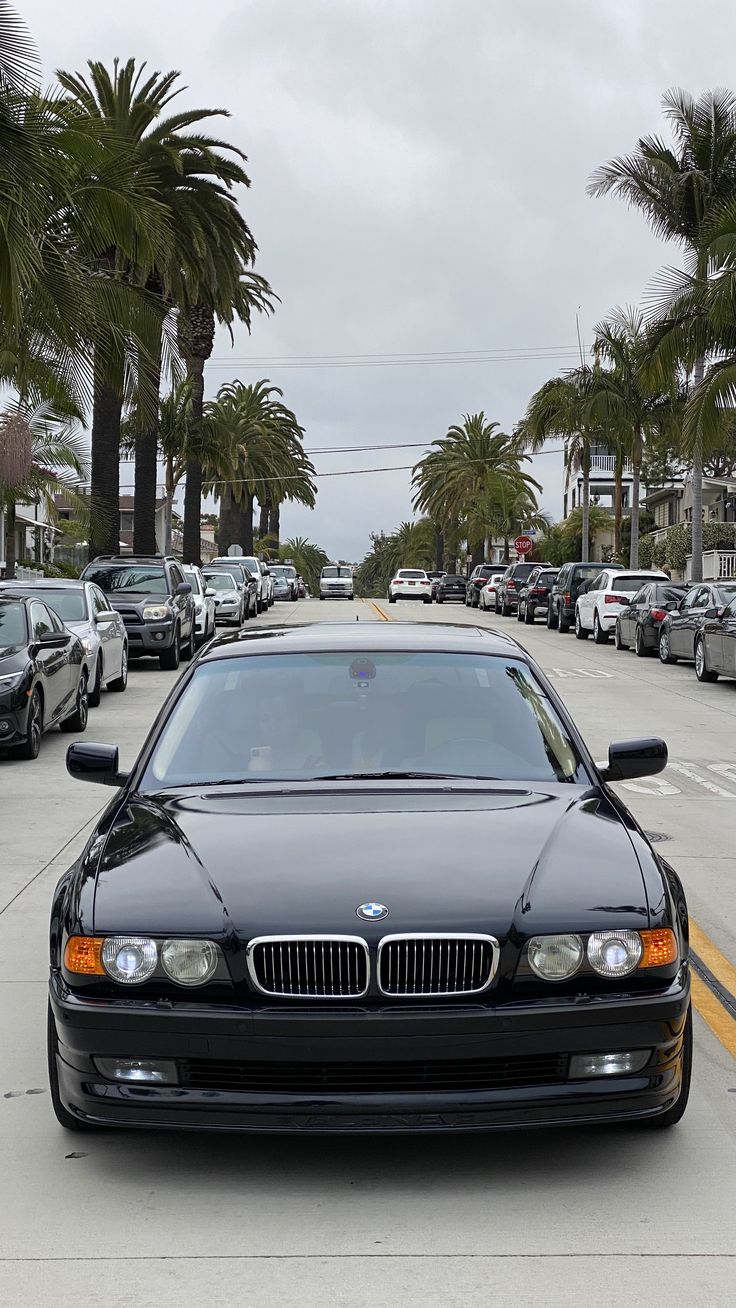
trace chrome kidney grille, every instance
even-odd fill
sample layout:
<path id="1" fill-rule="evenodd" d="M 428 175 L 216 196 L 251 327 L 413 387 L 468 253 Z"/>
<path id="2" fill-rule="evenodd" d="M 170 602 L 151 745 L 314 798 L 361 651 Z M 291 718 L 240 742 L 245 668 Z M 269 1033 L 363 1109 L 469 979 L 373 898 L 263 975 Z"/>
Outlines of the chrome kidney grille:
<path id="1" fill-rule="evenodd" d="M 305 997 L 316 998 L 363 997 L 368 991 L 370 971 L 367 943 L 363 938 L 351 936 L 308 936 L 259 937 L 250 941 L 246 956 L 249 975 L 255 987 L 263 994 L 278 997 Z"/>
<path id="2" fill-rule="evenodd" d="M 490 986 L 498 966 L 499 944 L 493 937 L 477 934 L 418 934 L 384 936 L 378 947 L 377 977 L 379 990 L 385 995 L 400 997 L 462 995 L 479 994 Z"/>

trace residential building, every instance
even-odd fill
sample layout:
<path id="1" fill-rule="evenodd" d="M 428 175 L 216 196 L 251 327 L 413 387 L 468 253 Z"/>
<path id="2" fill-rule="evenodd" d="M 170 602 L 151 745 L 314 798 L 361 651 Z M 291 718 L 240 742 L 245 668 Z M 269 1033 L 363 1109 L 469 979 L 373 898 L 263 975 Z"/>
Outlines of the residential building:
<path id="1" fill-rule="evenodd" d="M 656 545 L 665 542 L 668 531 L 682 524 L 691 524 L 693 519 L 691 479 L 677 476 L 649 493 L 644 500 L 645 506 L 655 519 L 656 527 L 651 536 Z M 703 477 L 703 526 L 710 524 L 736 524 L 736 480 Z M 715 580 L 736 575 L 736 549 L 732 548 L 736 532 L 725 530 L 717 548 L 703 550 L 703 580 Z M 691 557 L 688 556 L 684 570 L 672 570 L 673 579 L 691 580 Z"/>

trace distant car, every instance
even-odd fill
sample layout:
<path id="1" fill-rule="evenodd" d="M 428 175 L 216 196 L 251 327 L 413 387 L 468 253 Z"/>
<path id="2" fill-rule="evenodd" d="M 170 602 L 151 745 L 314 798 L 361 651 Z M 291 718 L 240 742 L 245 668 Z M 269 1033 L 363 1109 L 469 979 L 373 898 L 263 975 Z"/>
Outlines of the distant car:
<path id="1" fill-rule="evenodd" d="M 723 610 L 736 596 L 736 580 L 707 583 L 700 583 L 690 587 L 683 596 L 677 609 L 667 614 L 661 625 L 659 647 L 660 662 L 667 664 L 674 663 L 680 659 L 695 661 L 695 645 L 699 634 L 703 628 L 706 613 L 712 609 Z"/>
<path id="2" fill-rule="evenodd" d="M 180 562 L 171 556 L 147 556 L 120 555 L 116 556 L 99 556 L 82 571 L 82 580 L 93 582 L 106 596 L 110 609 L 116 610 L 122 617 L 127 633 L 129 657 L 157 656 L 162 670 L 177 670 L 181 659 L 189 659 L 194 652 L 195 632 L 194 606 L 190 583 L 185 579 Z"/>
<path id="3" fill-rule="evenodd" d="M 496 599 L 497 591 L 503 576 L 503 570 L 492 573 L 480 590 L 478 598 L 478 607 L 484 611 L 495 610 L 496 606 Z"/>
<path id="4" fill-rule="evenodd" d="M 242 606 L 241 622 L 247 621 L 251 615 L 256 615 L 258 611 L 258 595 L 261 584 L 260 569 L 257 578 L 245 564 L 244 556 L 219 556 L 209 561 L 206 569 L 210 573 L 214 570 L 225 570 L 235 581 L 241 596 Z"/>
<path id="5" fill-rule="evenodd" d="M 215 569 L 211 571 L 205 570 L 203 574 L 207 588 L 213 590 L 215 607 L 215 623 L 228 623 L 239 627 L 243 621 L 243 596 L 236 577 L 223 569 Z"/>
<path id="6" fill-rule="evenodd" d="M 292 565 L 276 564 L 270 564 L 270 570 L 274 580 L 274 599 L 283 599 L 294 602 L 297 598 L 297 577 L 296 570 Z"/>
<path id="7" fill-rule="evenodd" d="M 345 565 L 331 564 L 325 566 L 321 569 L 319 588 L 319 597 L 321 601 L 332 599 L 344 598 L 352 601 L 354 597 L 354 585 L 353 568 Z"/>
<path id="8" fill-rule="evenodd" d="M 422 600 L 426 604 L 432 604 L 432 584 L 425 570 L 416 569 L 399 569 L 390 583 L 388 597 L 389 603 L 395 603 L 399 599 L 409 599 Z"/>
<path id="9" fill-rule="evenodd" d="M 465 604 L 467 588 L 467 580 L 465 576 L 449 573 L 444 575 L 437 585 L 436 600 L 438 604 L 458 600 Z"/>
<path id="10" fill-rule="evenodd" d="M 214 589 L 206 582 L 201 570 L 197 567 L 190 565 L 182 565 L 185 578 L 191 583 L 195 614 L 195 646 L 199 647 L 214 635 L 216 627 L 215 616 L 216 610 Z"/>
<path id="11" fill-rule="evenodd" d="M 236 561 L 246 570 L 256 587 L 254 614 L 260 614 L 267 607 L 263 584 L 263 577 L 260 560 L 254 556 L 239 556 Z"/>
<path id="12" fill-rule="evenodd" d="M 0 582 L 0 594 L 22 593 L 38 598 L 51 607 L 67 629 L 79 637 L 85 650 L 88 680 L 88 701 L 90 708 L 100 705 L 102 688 L 124 693 L 128 678 L 128 641 L 124 622 L 119 613 L 112 609 L 103 592 L 92 581 L 40 578 L 30 583 L 14 581 Z"/>
<path id="13" fill-rule="evenodd" d="M 533 563 L 523 563 L 517 562 L 509 564 L 497 586 L 495 602 L 495 612 L 504 616 L 508 616 L 517 610 L 519 593 L 523 584 L 528 578 L 537 565 Z"/>
<path id="14" fill-rule="evenodd" d="M 546 615 L 550 592 L 556 579 L 558 570 L 547 566 L 538 566 L 530 573 L 528 578 L 522 583 L 519 593 L 517 608 L 517 620 L 530 625 L 534 623 L 537 611 L 541 609 Z"/>
<path id="15" fill-rule="evenodd" d="M 736 597 L 723 609 L 714 607 L 706 611 L 702 628 L 695 641 L 695 670 L 698 680 L 702 682 L 716 682 L 720 676 L 736 679 Z"/>
<path id="16" fill-rule="evenodd" d="M 592 633 L 597 644 L 605 644 L 614 630 L 620 613 L 642 586 L 652 580 L 668 582 L 667 574 L 660 570 L 647 570 L 629 571 L 606 566 L 589 582 L 585 584 L 578 594 L 575 613 L 575 634 L 578 639 L 586 639 Z"/>
<path id="17" fill-rule="evenodd" d="M 479 606 L 479 595 L 483 587 L 497 569 L 492 565 L 486 564 L 476 565 L 466 583 L 466 605 L 470 607 L 475 607 Z"/>
<path id="18" fill-rule="evenodd" d="M 65 627 L 53 609 L 38 597 L 4 591 L 0 596 L 0 749 L 11 749 L 16 757 L 32 760 L 38 756 L 43 732 L 58 724 L 64 732 L 84 733 L 88 717 L 88 669 L 85 652 L 81 639 Z"/>
<path id="19" fill-rule="evenodd" d="M 263 587 L 264 607 L 269 608 L 274 604 L 274 583 L 268 566 L 262 559 L 259 563 L 260 570 L 263 578 Z"/>
<path id="20" fill-rule="evenodd" d="M 306 597 L 306 585 L 304 580 L 302 576 L 298 574 L 297 578 L 297 582 L 298 598 L 302 599 Z"/>
<path id="21" fill-rule="evenodd" d="M 567 633 L 574 622 L 576 601 L 582 587 L 599 574 L 602 564 L 593 562 L 568 562 L 562 566 L 549 596 L 546 626 L 552 630 L 557 630 L 562 634 Z M 623 564 L 608 564 L 608 570 L 623 570 Z"/>
<path id="22" fill-rule="evenodd" d="M 428 571 L 427 575 L 432 583 L 432 599 L 436 600 L 437 598 L 439 583 L 445 575 L 444 571 L 433 570 L 435 571 Z"/>
<path id="23" fill-rule="evenodd" d="M 662 625 L 669 612 L 677 609 L 687 590 L 687 584 L 651 582 L 641 587 L 619 614 L 615 629 L 615 644 L 618 651 L 633 648 L 640 658 L 658 650 Z"/>

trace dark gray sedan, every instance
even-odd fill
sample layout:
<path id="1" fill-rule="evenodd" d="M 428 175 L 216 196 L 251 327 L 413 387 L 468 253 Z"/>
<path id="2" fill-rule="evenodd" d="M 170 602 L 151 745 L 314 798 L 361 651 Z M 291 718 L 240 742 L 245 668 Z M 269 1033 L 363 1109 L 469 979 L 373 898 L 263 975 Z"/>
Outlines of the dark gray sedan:
<path id="1" fill-rule="evenodd" d="M 677 610 L 668 613 L 660 628 L 659 656 L 662 663 L 675 663 L 679 658 L 694 662 L 696 641 L 703 628 L 706 613 L 712 610 L 723 610 L 736 596 L 736 580 L 730 581 L 700 583 L 690 588 L 681 600 Z"/>
<path id="2" fill-rule="evenodd" d="M 661 628 L 668 615 L 679 610 L 679 606 L 687 590 L 686 584 L 653 582 L 643 585 L 624 607 L 618 616 L 615 632 L 616 649 L 633 648 L 638 656 L 642 657 L 657 650 L 659 646 Z"/>
<path id="3" fill-rule="evenodd" d="M 706 611 L 702 627 L 695 641 L 695 669 L 698 680 L 702 682 L 715 682 L 720 675 L 736 679 L 736 597 L 724 609 L 713 607 Z"/>

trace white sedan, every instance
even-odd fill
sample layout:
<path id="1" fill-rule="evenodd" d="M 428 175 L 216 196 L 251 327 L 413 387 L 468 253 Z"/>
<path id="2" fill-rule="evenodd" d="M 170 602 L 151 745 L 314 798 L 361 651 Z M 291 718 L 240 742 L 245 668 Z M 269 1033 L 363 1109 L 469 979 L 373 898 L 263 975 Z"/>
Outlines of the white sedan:
<path id="1" fill-rule="evenodd" d="M 215 591 L 210 582 L 206 582 L 200 569 L 193 565 L 184 565 L 183 570 L 186 580 L 192 585 L 192 595 L 195 613 L 195 643 L 198 647 L 215 634 L 216 622 Z"/>
<path id="2" fill-rule="evenodd" d="M 390 583 L 388 597 L 389 603 L 394 603 L 399 599 L 409 599 L 422 600 L 426 604 L 432 604 L 432 582 L 426 571 L 418 569 L 399 569 Z"/>
<path id="3" fill-rule="evenodd" d="M 630 601 L 631 597 L 650 580 L 668 581 L 667 574 L 659 570 L 645 570 L 629 571 L 604 567 L 580 592 L 576 601 L 575 618 L 575 634 L 578 639 L 587 639 L 592 631 L 596 643 L 602 644 L 607 642 L 616 625 L 617 617 Z"/>
<path id="4" fill-rule="evenodd" d="M 497 588 L 503 576 L 503 571 L 491 575 L 491 576 L 481 590 L 478 599 L 479 608 L 485 610 L 495 610 L 496 606 L 496 596 Z"/>

